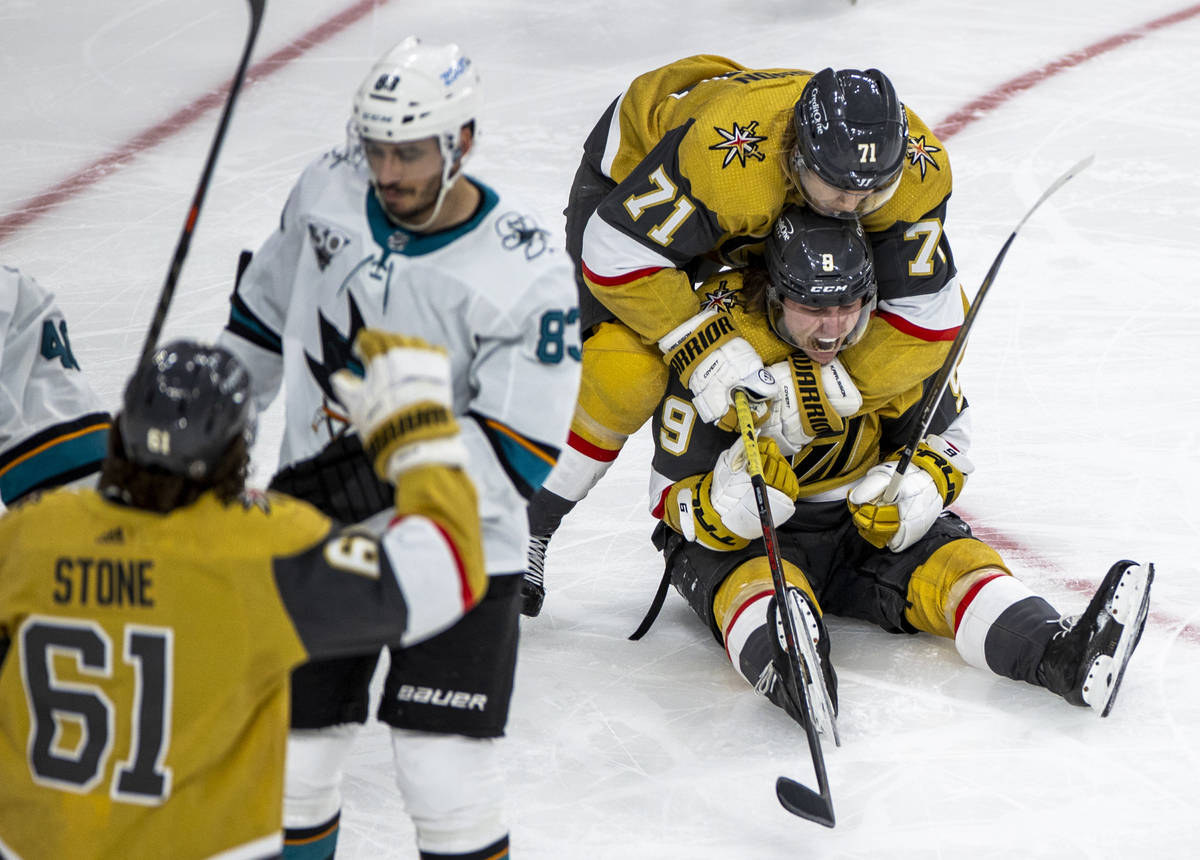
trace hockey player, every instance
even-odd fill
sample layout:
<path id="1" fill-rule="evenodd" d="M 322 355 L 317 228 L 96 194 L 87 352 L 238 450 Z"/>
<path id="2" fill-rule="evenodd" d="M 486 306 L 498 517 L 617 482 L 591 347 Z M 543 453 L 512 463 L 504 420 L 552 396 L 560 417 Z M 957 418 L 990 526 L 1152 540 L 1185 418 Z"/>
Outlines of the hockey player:
<path id="1" fill-rule="evenodd" d="M 371 453 L 373 469 L 395 486 L 395 517 L 379 539 L 337 525 L 308 505 L 283 496 L 243 491 L 254 412 L 246 368 L 222 348 L 178 340 L 157 350 L 134 374 L 126 390 L 97 489 L 57 490 L 20 504 L 0 520 L 0 856 L 30 858 L 277 857 L 282 848 L 282 794 L 290 670 L 307 658 L 376 651 L 384 643 L 412 644 L 445 628 L 472 606 L 486 589 L 475 489 L 465 470 L 466 449 L 451 411 L 450 365 L 444 353 L 415 340 L 366 329 L 357 337 L 355 353 L 366 379 L 341 371 L 330 380 Z"/>
<path id="2" fill-rule="evenodd" d="M 482 604 L 453 628 L 416 648 L 393 651 L 377 716 L 392 729 L 396 775 L 423 857 L 500 857 L 508 850 L 498 743 L 506 724 L 517 653 L 520 585 L 528 537 L 526 502 L 552 468 L 566 435 L 580 374 L 576 298 L 568 259 L 550 245 L 548 233 L 522 205 L 463 172 L 476 140 L 480 96 L 477 69 L 457 47 L 407 39 L 391 50 L 371 70 L 355 95 L 347 143 L 316 160 L 303 172 L 285 207 L 279 228 L 254 255 L 233 293 L 230 320 L 219 341 L 248 362 L 258 404 L 265 407 L 283 387 L 286 413 L 279 472 L 271 484 L 347 521 L 386 521 L 393 491 L 377 482 L 328 379 L 331 372 L 355 364 L 346 347 L 364 324 L 412 334 L 447 348 L 452 368 L 453 404 L 470 455 L 469 470 L 479 486 L 489 590 Z M 312 663 L 295 672 L 285 806 L 288 857 L 329 857 L 337 844 L 342 765 L 357 728 L 368 717 L 368 686 L 377 660 L 355 658 Z"/>
<path id="3" fill-rule="evenodd" d="M 757 439 L 797 632 L 813 637 L 830 701 L 836 710 L 836 684 L 822 612 L 865 619 L 891 632 L 925 632 L 952 638 L 966 663 L 1042 687 L 1106 717 L 1145 620 L 1154 568 L 1123 560 L 1112 567 L 1081 617 L 1068 619 L 1012 575 L 995 549 L 973 537 L 968 525 L 945 507 L 958 497 L 969 472 L 967 410 L 960 394 L 945 396 L 890 505 L 883 500 L 897 457 L 916 425 L 926 372 L 914 369 L 905 354 L 873 343 L 870 329 L 889 324 L 871 312 L 878 295 L 870 243 L 856 223 L 823 218 L 806 208 L 791 208 L 782 215 L 766 243 L 766 269 L 751 268 L 720 275 L 720 285 L 732 293 L 728 311 L 736 325 L 763 316 L 789 349 L 763 355 L 784 392 Z M 699 420 L 693 396 L 673 369 L 667 394 L 654 415 L 653 513 L 661 520 L 654 537 L 666 560 L 666 575 L 716 636 L 736 669 L 757 690 L 798 720 L 806 720 L 783 655 L 771 577 L 741 436 Z M 808 699 L 822 701 L 818 685 Z"/>
<path id="4" fill-rule="evenodd" d="M 0 265 L 0 491 L 0 501 L 9 506 L 36 490 L 68 484 L 94 484 L 106 449 L 110 418 L 88 383 L 71 348 L 66 321 L 52 294 L 15 268 Z"/>
<path id="5" fill-rule="evenodd" d="M 950 166 L 941 143 L 919 117 L 900 102 L 889 79 L 877 70 L 749 69 L 721 56 L 692 56 L 639 76 L 608 108 L 587 139 L 567 208 L 567 248 L 575 263 L 583 338 L 583 376 L 569 441 L 558 466 L 530 505 L 531 536 L 524 613 L 537 616 L 544 596 L 543 567 L 547 543 L 564 517 L 605 473 L 629 436 L 648 420 L 665 387 L 669 365 L 679 364 L 701 420 L 712 423 L 730 414 L 729 389 L 743 381 L 768 397 L 772 389 L 754 381 L 762 350 L 773 340 L 769 332 L 709 329 L 723 295 L 693 290 L 693 283 L 718 266 L 744 266 L 787 204 L 802 204 L 829 216 L 861 219 L 875 250 L 879 284 L 879 316 L 890 325 L 886 338 L 901 348 L 924 345 L 938 364 L 962 320 L 957 274 L 943 226 L 952 183 Z"/>

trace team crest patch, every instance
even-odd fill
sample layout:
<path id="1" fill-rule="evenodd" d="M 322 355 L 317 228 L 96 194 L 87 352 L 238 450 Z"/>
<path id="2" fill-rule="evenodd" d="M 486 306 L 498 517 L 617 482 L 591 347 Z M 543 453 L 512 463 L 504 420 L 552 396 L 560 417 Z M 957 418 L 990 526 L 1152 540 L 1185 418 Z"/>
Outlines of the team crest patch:
<path id="1" fill-rule="evenodd" d="M 752 121 L 745 128 L 734 122 L 730 131 L 714 126 L 714 130 L 722 137 L 722 141 L 709 147 L 712 151 L 724 151 L 724 158 L 722 168 L 728 167 L 736 157 L 742 167 L 746 166 L 748 157 L 762 162 L 765 157 L 758 147 L 759 143 L 766 141 L 768 137 L 756 135 L 758 121 Z"/>
<path id="2" fill-rule="evenodd" d="M 324 272 L 332 259 L 351 241 L 348 236 L 335 228 L 310 222 L 308 226 L 310 241 L 313 247 L 319 269 Z"/>
<path id="3" fill-rule="evenodd" d="M 737 304 L 738 298 L 737 293 L 727 288 L 727 281 L 722 280 L 716 289 L 706 293 L 701 303 L 701 310 L 729 311 Z"/>
<path id="4" fill-rule="evenodd" d="M 927 168 L 931 167 L 936 170 L 940 171 L 940 166 L 934 157 L 935 153 L 943 152 L 941 148 L 926 142 L 925 135 L 908 138 L 907 156 L 911 164 L 919 167 L 922 180 L 926 177 Z"/>
<path id="5" fill-rule="evenodd" d="M 548 231 L 541 228 L 528 216 L 515 212 L 509 212 L 499 217 L 496 223 L 496 232 L 501 238 L 501 246 L 507 250 L 523 249 L 526 260 L 532 260 L 547 250 Z"/>

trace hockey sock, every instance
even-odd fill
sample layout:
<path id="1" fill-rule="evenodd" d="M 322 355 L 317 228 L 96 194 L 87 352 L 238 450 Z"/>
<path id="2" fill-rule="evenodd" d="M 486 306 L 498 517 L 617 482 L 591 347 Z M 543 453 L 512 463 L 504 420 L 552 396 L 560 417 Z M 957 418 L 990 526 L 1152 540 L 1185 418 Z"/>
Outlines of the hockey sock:
<path id="1" fill-rule="evenodd" d="M 532 496 L 528 508 L 529 526 L 531 536 L 545 537 L 552 536 L 557 530 L 563 518 L 576 506 L 577 502 L 562 497 L 543 487 Z"/>
<path id="2" fill-rule="evenodd" d="M 959 602 L 955 620 L 955 642 L 957 650 L 968 664 L 989 670 L 1000 675 L 1040 686 L 1036 676 L 1036 671 L 1048 642 L 1058 628 L 1059 613 L 1043 598 L 1038 596 L 1013 576 L 999 572 L 976 583 Z"/>
<path id="3" fill-rule="evenodd" d="M 300 828 L 286 828 L 284 838 L 284 849 L 282 855 L 283 860 L 333 860 L 338 839 L 340 815 L 340 810 L 331 819 L 314 827 Z"/>
<path id="4" fill-rule="evenodd" d="M 509 838 L 507 834 L 500 839 L 490 845 L 475 851 L 463 853 L 443 853 L 420 851 L 420 860 L 507 860 L 509 856 Z"/>
<path id="5" fill-rule="evenodd" d="M 725 632 L 725 643 L 727 655 L 733 665 L 751 686 L 756 686 L 763 672 L 771 662 L 772 654 L 766 615 L 767 607 L 773 591 L 764 591 L 741 606 Z"/>

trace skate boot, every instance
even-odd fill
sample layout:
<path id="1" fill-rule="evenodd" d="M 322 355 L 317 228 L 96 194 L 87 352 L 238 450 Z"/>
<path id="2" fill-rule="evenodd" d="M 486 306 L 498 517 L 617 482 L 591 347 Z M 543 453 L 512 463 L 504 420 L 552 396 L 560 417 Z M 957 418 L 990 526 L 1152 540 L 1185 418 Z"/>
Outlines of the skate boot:
<path id="1" fill-rule="evenodd" d="M 806 725 L 811 714 L 816 729 L 823 734 L 832 734 L 836 744 L 840 745 L 835 720 L 838 708 L 836 674 L 831 663 L 829 641 L 823 622 L 805 595 L 796 588 L 788 587 L 788 601 L 791 606 L 793 626 L 799 639 L 797 643 L 802 661 L 808 708 L 807 714 L 799 692 L 795 687 L 782 623 L 779 618 L 775 599 L 771 598 L 767 611 L 768 629 L 776 631 L 770 638 L 773 658 L 759 677 L 756 689 L 782 708 L 801 725 Z M 811 671 L 813 662 L 819 665 L 819 671 Z"/>
<path id="2" fill-rule="evenodd" d="M 531 536 L 527 552 L 527 568 L 525 572 L 521 590 L 522 601 L 521 614 L 534 618 L 540 614 L 545 597 L 544 576 L 545 557 L 550 537 L 551 536 Z"/>
<path id="3" fill-rule="evenodd" d="M 1037 676 L 1042 685 L 1075 705 L 1089 707 L 1105 718 L 1111 710 L 1127 664 L 1140 638 L 1147 617 L 1150 589 L 1154 574 L 1154 564 L 1142 566 L 1124 559 L 1112 566 L 1082 615 L 1060 619 L 1061 630 L 1057 631 L 1047 646 L 1037 670 Z"/>

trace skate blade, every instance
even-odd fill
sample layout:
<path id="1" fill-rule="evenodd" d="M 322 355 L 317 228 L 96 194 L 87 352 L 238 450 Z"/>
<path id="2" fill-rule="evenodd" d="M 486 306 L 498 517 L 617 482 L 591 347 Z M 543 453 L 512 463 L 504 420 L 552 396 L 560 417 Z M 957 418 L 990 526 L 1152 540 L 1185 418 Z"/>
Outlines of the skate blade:
<path id="1" fill-rule="evenodd" d="M 1152 563 L 1144 569 L 1132 565 L 1123 574 L 1106 609 L 1112 622 L 1123 627 L 1112 655 L 1098 655 L 1093 661 L 1083 686 L 1082 695 L 1084 702 L 1102 717 L 1107 717 L 1112 708 L 1129 660 L 1141 637 L 1148 613 L 1150 587 L 1153 580 L 1154 569 Z"/>
<path id="2" fill-rule="evenodd" d="M 823 685 L 808 684 L 808 692 L 809 716 L 819 734 L 833 738 L 836 746 L 840 747 L 841 743 L 832 704 Z"/>

